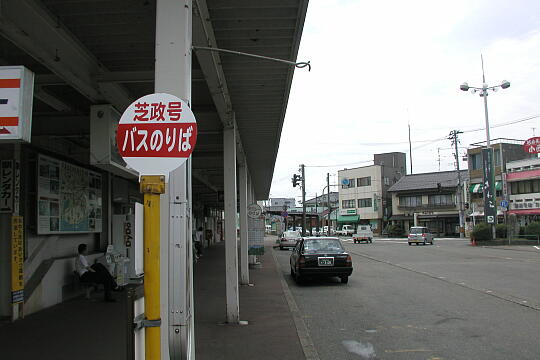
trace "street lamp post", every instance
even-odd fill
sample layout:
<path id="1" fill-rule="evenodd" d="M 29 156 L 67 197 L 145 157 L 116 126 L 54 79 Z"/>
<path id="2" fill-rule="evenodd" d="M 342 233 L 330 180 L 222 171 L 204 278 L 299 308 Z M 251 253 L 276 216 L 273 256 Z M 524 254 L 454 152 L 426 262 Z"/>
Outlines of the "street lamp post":
<path id="1" fill-rule="evenodd" d="M 495 175 L 493 163 L 493 153 L 490 142 L 490 133 L 488 111 L 487 98 L 489 90 L 496 92 L 499 88 L 506 89 L 510 87 L 510 82 L 504 80 L 501 84 L 494 86 L 489 86 L 486 82 L 484 69 L 483 58 L 481 55 L 483 82 L 482 87 L 477 87 L 469 86 L 467 81 L 460 85 L 460 89 L 463 91 L 469 91 L 473 94 L 479 92 L 480 97 L 483 97 L 484 101 L 484 106 L 486 129 L 486 140 L 487 150 L 482 152 L 483 156 L 484 182 L 484 215 L 487 223 L 491 224 L 492 228 L 492 238 L 496 239 L 496 231 L 495 227 L 497 216 L 494 175 Z"/>

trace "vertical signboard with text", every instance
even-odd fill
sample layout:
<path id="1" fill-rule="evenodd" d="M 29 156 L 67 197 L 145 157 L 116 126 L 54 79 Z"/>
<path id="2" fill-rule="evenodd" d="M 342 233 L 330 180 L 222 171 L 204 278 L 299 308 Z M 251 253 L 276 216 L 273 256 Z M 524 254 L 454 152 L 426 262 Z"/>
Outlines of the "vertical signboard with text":
<path id="1" fill-rule="evenodd" d="M 247 209 L 248 223 L 248 255 L 264 255 L 264 246 L 265 224 L 265 218 L 262 212 L 262 208 L 258 204 L 254 203 L 249 205 Z"/>
<path id="2" fill-rule="evenodd" d="M 484 211 L 486 223 L 491 224 L 495 224 L 496 222 L 497 211 L 496 202 L 496 197 L 494 191 L 495 185 L 494 187 L 493 148 L 488 148 L 486 149 L 482 149 L 483 173 L 483 182 L 484 204 Z"/>
<path id="3" fill-rule="evenodd" d="M 24 300 L 24 283 L 23 264 L 24 260 L 23 247 L 23 220 L 22 216 L 13 216 L 12 219 L 11 253 L 12 275 L 11 286 L 12 302 L 13 304 L 22 303 Z"/>
<path id="4" fill-rule="evenodd" d="M 14 161 L 10 160 L 2 160 L 0 163 L 0 213 L 13 213 L 14 207 L 15 185 L 14 181 L 15 175 Z"/>

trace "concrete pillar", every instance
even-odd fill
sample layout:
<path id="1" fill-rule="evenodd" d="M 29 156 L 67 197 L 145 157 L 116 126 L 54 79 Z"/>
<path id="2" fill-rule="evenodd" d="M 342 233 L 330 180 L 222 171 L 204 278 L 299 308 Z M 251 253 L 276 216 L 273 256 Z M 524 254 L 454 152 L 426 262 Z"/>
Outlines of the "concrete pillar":
<path id="1" fill-rule="evenodd" d="M 238 261 L 238 254 L 236 224 L 237 206 L 236 155 L 236 130 L 234 125 L 230 128 L 225 128 L 223 141 L 224 145 L 224 206 L 225 217 L 224 222 L 225 227 L 224 232 L 226 264 L 226 318 L 228 323 L 235 324 L 239 323 L 239 304 Z"/>
<path id="2" fill-rule="evenodd" d="M 240 282 L 243 286 L 249 284 L 248 248 L 248 227 L 247 206 L 249 205 L 248 198 L 248 177 L 247 166 L 245 162 L 239 168 L 239 183 L 240 205 L 240 249 Z"/>
<path id="3" fill-rule="evenodd" d="M 194 315 L 192 260 L 191 158 L 181 166 L 170 174 L 165 194 L 161 196 L 161 321 L 161 338 L 163 359 L 174 358 L 192 359 L 195 355 Z M 162 92 L 172 94 L 191 104 L 191 90 L 192 0 L 157 0 L 156 7 L 155 93 Z"/>

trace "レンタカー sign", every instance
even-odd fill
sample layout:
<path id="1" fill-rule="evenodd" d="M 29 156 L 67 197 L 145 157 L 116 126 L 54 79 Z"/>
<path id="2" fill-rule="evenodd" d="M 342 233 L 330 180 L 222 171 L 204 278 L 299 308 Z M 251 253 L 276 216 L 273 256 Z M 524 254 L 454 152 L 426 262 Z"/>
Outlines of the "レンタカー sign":
<path id="1" fill-rule="evenodd" d="M 192 153 L 196 143 L 197 133 L 197 124 L 192 111 L 184 101 L 173 95 L 162 93 L 157 93 L 144 96 L 132 103 L 123 114 L 119 123 L 116 136 L 118 149 L 123 158 L 129 166 L 136 170 L 142 175 L 166 175 L 180 166 Z"/>
<path id="2" fill-rule="evenodd" d="M 33 84 L 34 76 L 32 72 L 22 66 L 0 66 L 0 142 L 10 142 L 25 141 L 30 142 L 31 136 L 32 108 L 33 96 Z"/>
<path id="3" fill-rule="evenodd" d="M 0 163 L 0 213 L 12 213 L 13 211 L 15 189 L 14 178 L 15 170 L 14 165 L 14 161 L 10 160 L 2 160 Z"/>
<path id="4" fill-rule="evenodd" d="M 23 216 L 13 216 L 12 219 L 11 253 L 11 265 L 12 272 L 11 284 L 12 304 L 24 302 L 24 283 L 23 264 L 24 260 L 23 255 Z"/>

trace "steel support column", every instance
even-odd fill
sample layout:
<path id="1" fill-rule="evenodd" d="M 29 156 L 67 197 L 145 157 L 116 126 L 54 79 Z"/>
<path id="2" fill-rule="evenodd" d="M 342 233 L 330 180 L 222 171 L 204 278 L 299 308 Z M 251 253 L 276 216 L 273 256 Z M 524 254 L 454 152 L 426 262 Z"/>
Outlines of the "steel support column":
<path id="1" fill-rule="evenodd" d="M 239 185 L 240 205 L 240 209 L 239 213 L 240 217 L 240 279 L 240 283 L 243 285 L 248 285 L 249 283 L 248 249 L 248 227 L 247 206 L 249 205 L 248 198 L 248 177 L 247 164 L 244 162 L 239 168 Z"/>
<path id="2" fill-rule="evenodd" d="M 238 254 L 236 225 L 237 207 L 236 154 L 236 130 L 233 121 L 233 126 L 223 130 L 224 136 L 223 140 L 224 152 L 224 208 L 225 216 L 224 223 L 225 227 L 224 231 L 226 264 L 226 319 L 228 323 L 233 324 L 239 323 L 239 294 L 238 271 Z"/>
<path id="3" fill-rule="evenodd" d="M 193 296 L 191 206 L 191 157 L 182 166 L 170 173 L 166 191 L 163 200 L 161 225 L 162 229 L 162 280 L 161 284 L 162 302 L 162 353 L 165 359 L 193 359 L 195 355 L 194 343 Z M 156 33 L 155 92 L 169 93 L 179 97 L 191 105 L 191 56 L 192 34 L 192 0 L 156 0 Z"/>
<path id="4" fill-rule="evenodd" d="M 247 182 L 247 203 L 250 204 L 255 203 L 252 181 L 251 177 L 248 173 Z M 248 255 L 248 265 L 251 264 L 256 264 L 256 256 L 254 255 Z M 249 251 L 249 230 L 248 232 L 248 253 Z"/>

